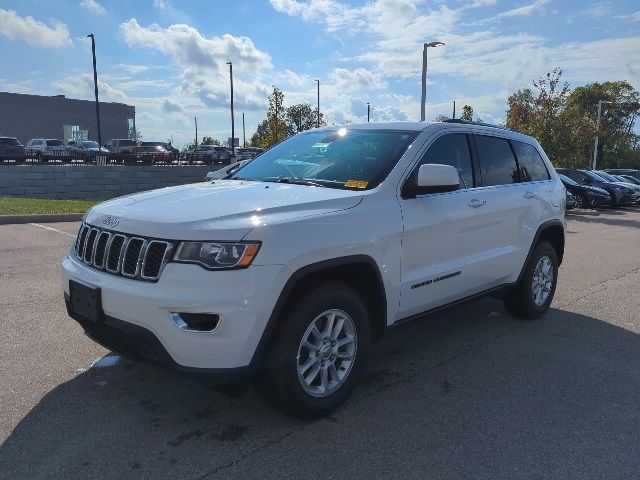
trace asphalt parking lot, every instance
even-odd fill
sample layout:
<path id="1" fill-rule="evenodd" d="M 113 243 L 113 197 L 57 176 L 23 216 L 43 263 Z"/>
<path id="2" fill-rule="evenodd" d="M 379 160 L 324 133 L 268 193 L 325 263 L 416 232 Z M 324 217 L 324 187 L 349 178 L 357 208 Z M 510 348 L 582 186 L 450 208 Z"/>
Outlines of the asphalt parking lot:
<path id="1" fill-rule="evenodd" d="M 189 478 L 494 478 L 638 478 L 640 463 L 640 209 L 623 209 L 594 216 L 569 216 L 566 253 L 552 310 L 541 320 L 527 322 L 511 317 L 498 301 L 486 298 L 395 329 L 375 348 L 365 379 L 346 405 L 329 418 L 313 422 L 296 421 L 269 410 L 250 390 L 240 397 L 225 396 L 196 381 L 154 367 L 139 365 L 114 356 L 85 337 L 78 325 L 66 316 L 58 281 L 59 261 L 67 252 L 77 230 L 77 223 L 0 225 L 0 478 Z"/>

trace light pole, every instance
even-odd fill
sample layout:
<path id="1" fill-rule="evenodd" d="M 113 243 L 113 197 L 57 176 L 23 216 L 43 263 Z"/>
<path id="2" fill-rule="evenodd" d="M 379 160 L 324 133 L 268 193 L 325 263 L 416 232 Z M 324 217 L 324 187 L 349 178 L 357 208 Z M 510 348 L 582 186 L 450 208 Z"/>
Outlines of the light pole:
<path id="1" fill-rule="evenodd" d="M 243 136 L 243 147 L 247 148 L 246 147 L 246 142 L 245 125 L 245 115 L 243 111 L 242 116 Z"/>
<path id="2" fill-rule="evenodd" d="M 369 124 L 370 120 L 370 104 L 371 103 L 367 102 L 367 121 Z"/>
<path id="3" fill-rule="evenodd" d="M 233 83 L 233 77 L 232 62 L 226 62 L 229 66 L 230 76 L 231 98 L 231 118 L 232 134 L 231 138 L 232 148 L 232 156 L 235 156 L 235 136 L 234 113 L 234 106 Z"/>
<path id="4" fill-rule="evenodd" d="M 446 45 L 442 42 L 436 41 L 435 42 L 425 43 L 423 45 L 423 54 L 422 77 L 422 86 L 421 109 L 421 121 L 425 121 L 426 92 L 426 86 L 427 64 L 427 54 L 428 48 L 432 47 L 433 48 L 442 46 Z"/>
<path id="5" fill-rule="evenodd" d="M 595 140 L 594 151 L 593 156 L 592 169 L 595 170 L 597 165 L 598 145 L 599 141 L 598 137 L 600 125 L 601 117 L 602 104 L 606 103 L 610 104 L 614 102 L 611 101 L 599 100 L 598 103 L 597 116 L 596 125 Z"/>
<path id="6" fill-rule="evenodd" d="M 321 127 L 320 126 L 320 85 L 319 80 L 315 80 L 317 83 L 317 128 Z"/>
<path id="7" fill-rule="evenodd" d="M 102 147 L 101 136 L 100 113 L 99 108 L 99 97 L 98 92 L 97 73 L 96 60 L 95 45 L 95 41 L 94 34 L 90 34 L 86 36 L 91 38 L 92 46 L 93 63 L 94 81 L 96 112 L 97 123 L 98 143 L 100 147 Z"/>

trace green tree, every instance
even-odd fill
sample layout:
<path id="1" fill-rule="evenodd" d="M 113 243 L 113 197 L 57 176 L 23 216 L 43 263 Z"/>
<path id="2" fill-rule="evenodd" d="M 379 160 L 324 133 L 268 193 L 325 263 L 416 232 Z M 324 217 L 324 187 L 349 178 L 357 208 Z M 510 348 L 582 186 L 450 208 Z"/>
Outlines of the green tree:
<path id="1" fill-rule="evenodd" d="M 308 130 L 317 126 L 317 110 L 312 108 L 310 104 L 306 103 L 298 104 L 287 107 L 286 112 L 286 122 L 289 127 L 289 132 L 292 133 Z M 321 111 L 320 116 L 320 126 L 327 125 L 324 119 L 324 115 Z"/>
<path id="2" fill-rule="evenodd" d="M 468 105 L 464 105 L 461 117 L 460 117 L 462 120 L 473 121 L 473 117 L 474 111 L 472 107 Z"/>
<path id="3" fill-rule="evenodd" d="M 286 108 L 284 104 L 284 94 L 279 88 L 274 86 L 271 94 L 269 97 L 269 108 L 267 114 L 267 118 L 260 123 L 250 140 L 251 146 L 263 148 L 268 148 L 291 135 L 293 132 L 286 121 L 287 117 Z"/>
<path id="4" fill-rule="evenodd" d="M 209 136 L 204 136 L 201 141 L 200 144 L 205 145 L 214 145 L 218 146 L 222 144 L 221 143 L 220 141 Z"/>

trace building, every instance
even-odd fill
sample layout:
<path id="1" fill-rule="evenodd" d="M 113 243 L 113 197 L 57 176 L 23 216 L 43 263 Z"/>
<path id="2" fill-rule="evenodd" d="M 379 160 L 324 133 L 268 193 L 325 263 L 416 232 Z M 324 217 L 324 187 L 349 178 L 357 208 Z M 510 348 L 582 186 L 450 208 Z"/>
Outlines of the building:
<path id="1" fill-rule="evenodd" d="M 79 139 L 98 140 L 95 101 L 68 99 L 64 95 L 52 96 L 45 96 L 0 92 L 0 136 L 15 136 L 24 144 L 32 138 L 54 138 L 66 140 Z M 101 137 L 103 143 L 112 138 L 135 138 L 135 107 L 120 103 L 100 102 Z"/>

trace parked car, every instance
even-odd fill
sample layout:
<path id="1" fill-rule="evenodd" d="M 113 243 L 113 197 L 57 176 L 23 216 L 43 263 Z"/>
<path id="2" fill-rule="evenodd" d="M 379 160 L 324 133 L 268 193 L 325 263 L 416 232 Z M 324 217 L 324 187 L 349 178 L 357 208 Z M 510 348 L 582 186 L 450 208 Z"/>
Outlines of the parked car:
<path id="1" fill-rule="evenodd" d="M 79 159 L 85 161 L 92 162 L 96 162 L 96 155 L 100 153 L 108 155 L 109 151 L 108 149 L 99 145 L 98 142 L 87 140 L 69 140 L 67 143 L 72 158 Z"/>
<path id="2" fill-rule="evenodd" d="M 605 169 L 604 171 L 611 174 L 618 175 L 629 175 L 634 177 L 635 178 L 640 179 L 640 170 L 636 169 L 621 169 L 618 168 L 614 169 Z"/>
<path id="3" fill-rule="evenodd" d="M 576 208 L 576 201 L 574 196 L 567 189 L 566 194 L 566 201 L 565 206 L 566 210 L 571 210 L 575 208 Z"/>
<path id="4" fill-rule="evenodd" d="M 71 158 L 69 149 L 63 140 L 57 139 L 46 139 L 41 138 L 37 139 L 30 139 L 25 148 L 27 157 L 34 159 L 38 161 L 47 162 L 50 160 L 60 160 L 64 163 L 69 162 Z"/>
<path id="5" fill-rule="evenodd" d="M 159 162 L 171 163 L 174 159 L 174 155 L 173 152 L 168 151 L 163 147 L 159 145 L 144 146 L 144 145 L 135 148 L 134 152 L 136 157 L 144 163 L 150 165 Z"/>
<path id="6" fill-rule="evenodd" d="M 128 139 L 111 139 L 106 142 L 105 146 L 113 155 L 127 154 L 131 155 L 135 153 L 135 150 L 138 146 L 135 140 Z"/>
<path id="7" fill-rule="evenodd" d="M 0 162 L 8 161 L 13 160 L 17 163 L 23 163 L 26 158 L 26 154 L 25 147 L 21 144 L 17 138 L 13 137 L 0 136 Z"/>
<path id="8" fill-rule="evenodd" d="M 487 295 L 499 296 L 511 314 L 531 319 L 544 315 L 553 299 L 565 243 L 564 218 L 565 189 L 536 139 L 505 129 L 457 121 L 442 123 L 411 122 L 366 124 L 319 128 L 298 134 L 279 143 L 236 172 L 232 179 L 169 188 L 122 197 L 95 206 L 86 213 L 73 248 L 62 262 L 61 282 L 69 315 L 99 344 L 128 356 L 159 363 L 178 370 L 223 376 L 252 374 L 263 397 L 284 413 L 309 418 L 327 415 L 347 399 L 363 371 L 370 343 L 380 339 L 386 329 L 466 299 Z M 294 177 L 282 160 L 310 157 L 316 144 L 327 144 L 324 154 Z"/>
<path id="9" fill-rule="evenodd" d="M 592 208 L 611 205 L 613 202 L 612 196 L 605 190 L 601 188 L 585 185 L 581 185 L 577 183 L 572 179 L 562 174 L 558 174 L 560 178 L 568 192 L 569 192 L 573 195 L 575 203 L 575 208 L 583 208 L 592 207 Z"/>
<path id="10" fill-rule="evenodd" d="M 239 147 L 235 149 L 235 155 L 237 160 L 252 159 L 258 155 L 264 150 L 259 148 L 251 147 Z"/>
<path id="11" fill-rule="evenodd" d="M 226 147 L 214 145 L 199 145 L 189 153 L 188 158 L 189 162 L 194 163 L 192 162 L 198 161 L 208 165 L 217 164 L 225 164 L 229 165 L 231 162 L 231 156 Z"/>
<path id="12" fill-rule="evenodd" d="M 640 185 L 640 179 L 630 175 L 614 175 L 615 177 L 621 179 L 619 180 L 639 185 Z"/>
<path id="13" fill-rule="evenodd" d="M 250 158 L 233 163 L 230 165 L 219 169 L 214 171 L 208 172 L 205 178 L 205 181 L 210 181 L 218 179 L 223 179 L 228 177 L 232 175 L 248 163 L 253 160 Z"/>
<path id="14" fill-rule="evenodd" d="M 173 153 L 173 157 L 174 159 L 178 159 L 180 155 L 180 153 L 179 149 L 175 148 L 170 142 L 161 142 L 147 141 L 143 141 L 142 143 L 141 141 L 141 146 L 160 146 L 164 148 L 166 150 L 172 153 Z"/>
<path id="15" fill-rule="evenodd" d="M 632 182 L 628 182 L 625 180 L 621 180 L 610 174 L 606 172 L 602 171 L 594 171 L 595 174 L 608 181 L 614 182 L 624 186 L 631 189 L 636 193 L 638 200 L 636 201 L 640 201 L 640 186 Z"/>
<path id="16" fill-rule="evenodd" d="M 637 197 L 634 190 L 616 182 L 607 181 L 593 172 L 589 170 L 573 169 L 557 168 L 556 171 L 570 178 L 580 185 L 594 186 L 606 190 L 611 196 L 613 206 L 630 205 L 637 201 Z"/>

